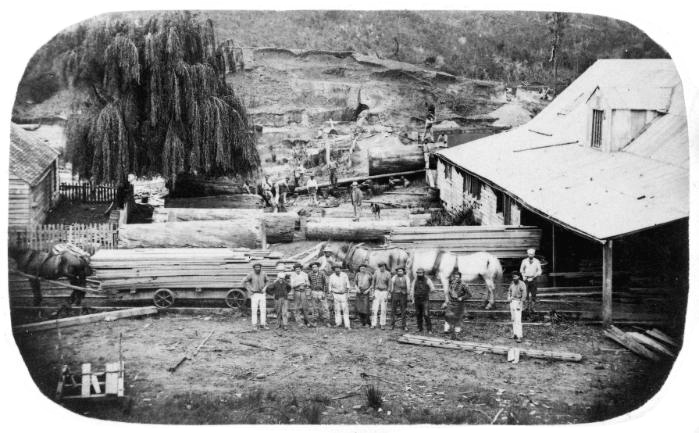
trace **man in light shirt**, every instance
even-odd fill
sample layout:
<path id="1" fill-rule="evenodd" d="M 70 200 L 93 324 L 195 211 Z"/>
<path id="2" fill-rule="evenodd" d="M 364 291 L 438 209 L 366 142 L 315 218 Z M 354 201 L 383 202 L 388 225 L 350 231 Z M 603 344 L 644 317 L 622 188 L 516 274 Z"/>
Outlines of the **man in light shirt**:
<path id="1" fill-rule="evenodd" d="M 379 263 L 379 269 L 373 274 L 371 293 L 370 297 L 373 298 L 372 307 L 371 328 L 374 329 L 377 323 L 379 309 L 381 311 L 380 320 L 380 328 L 384 329 L 386 322 L 386 314 L 388 299 L 388 291 L 392 276 L 390 272 L 386 270 L 386 263 Z"/>
<path id="2" fill-rule="evenodd" d="M 332 293 L 335 313 L 335 326 L 339 327 L 344 320 L 344 327 L 349 330 L 350 326 L 348 306 L 348 297 L 350 284 L 347 274 L 341 271 L 341 266 L 337 264 L 334 267 L 334 273 L 329 277 L 328 282 L 329 291 Z"/>
<path id="3" fill-rule="evenodd" d="M 251 301 L 251 307 L 252 325 L 254 330 L 257 330 L 258 317 L 257 316 L 259 310 L 259 316 L 260 328 L 269 329 L 266 325 L 266 291 L 269 281 L 265 272 L 262 272 L 262 267 L 260 263 L 255 263 L 253 266 L 253 271 L 248 274 L 244 280 L 244 285 L 250 295 Z"/>
<path id="4" fill-rule="evenodd" d="M 310 177 L 306 184 L 307 189 L 309 194 L 311 198 L 311 201 L 314 206 L 318 206 L 317 194 L 318 190 L 318 184 L 316 180 L 314 175 L 310 175 Z"/>
<path id="5" fill-rule="evenodd" d="M 527 249 L 527 255 L 528 257 L 523 260 L 520 267 L 520 273 L 526 287 L 526 310 L 529 312 L 534 312 L 535 308 L 537 289 L 537 280 L 540 275 L 542 275 L 542 270 L 540 261 L 535 256 L 535 249 Z"/>
<path id="6" fill-rule="evenodd" d="M 305 272 L 302 272 L 302 267 L 300 263 L 295 263 L 293 267 L 294 269 L 290 276 L 290 284 L 294 293 L 293 306 L 295 323 L 300 323 L 300 314 L 303 314 L 303 321 L 306 326 L 311 327 L 311 324 L 308 315 L 309 310 L 307 293 L 306 292 L 309 288 L 310 284 L 308 276 Z"/>

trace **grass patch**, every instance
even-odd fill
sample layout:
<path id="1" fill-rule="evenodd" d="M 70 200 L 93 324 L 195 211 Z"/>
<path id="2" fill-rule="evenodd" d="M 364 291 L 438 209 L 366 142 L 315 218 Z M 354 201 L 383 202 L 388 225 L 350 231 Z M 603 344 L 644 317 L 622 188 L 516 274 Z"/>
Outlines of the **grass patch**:
<path id="1" fill-rule="evenodd" d="M 377 387 L 373 385 L 369 385 L 366 389 L 365 394 L 367 402 L 367 406 L 376 410 L 382 407 L 383 403 L 383 392 Z"/>

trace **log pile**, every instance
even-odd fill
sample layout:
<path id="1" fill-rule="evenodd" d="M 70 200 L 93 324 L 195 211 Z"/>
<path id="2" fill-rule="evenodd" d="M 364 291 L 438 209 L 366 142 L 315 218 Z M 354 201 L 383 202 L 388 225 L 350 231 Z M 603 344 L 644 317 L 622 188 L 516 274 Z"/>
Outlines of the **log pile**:
<path id="1" fill-rule="evenodd" d="M 306 238 L 310 240 L 318 240 L 323 241 L 327 240 L 350 241 L 360 242 L 365 241 L 382 241 L 391 231 L 397 227 L 406 227 L 410 225 L 410 220 L 370 220 L 364 219 L 359 221 L 355 221 L 350 218 L 310 218 L 306 225 Z"/>
<path id="2" fill-rule="evenodd" d="M 273 278 L 278 261 L 279 255 L 266 250 L 254 250 L 219 248 L 182 249 L 158 248 L 156 249 L 130 249 L 99 250 L 92 258 L 91 263 L 94 273 L 93 278 L 102 282 L 102 289 L 106 291 L 133 290 L 148 289 L 153 290 L 162 288 L 173 289 L 220 289 L 243 288 L 242 280 L 252 269 L 252 263 L 261 263 L 263 271 Z"/>
<path id="3" fill-rule="evenodd" d="M 156 207 L 153 213 L 153 221 L 158 223 L 165 222 L 199 221 L 214 220 L 260 219 L 264 213 L 264 209 L 243 209 L 211 208 L 207 209 L 201 208 L 172 208 Z"/>
<path id="4" fill-rule="evenodd" d="M 528 248 L 539 248 L 541 236 L 541 230 L 535 227 L 523 226 L 431 226 L 429 227 L 398 227 L 392 230 L 387 239 L 390 245 L 407 249 L 418 248 L 443 248 L 456 253 L 471 253 L 481 251 L 487 251 L 500 258 L 522 258 Z"/>
<path id="5" fill-rule="evenodd" d="M 679 344 L 673 339 L 657 329 L 647 330 L 643 332 L 625 332 L 614 326 L 611 326 L 604 331 L 604 335 L 639 356 L 654 361 L 659 361 L 663 358 L 668 359 L 674 359 L 677 355 Z"/>

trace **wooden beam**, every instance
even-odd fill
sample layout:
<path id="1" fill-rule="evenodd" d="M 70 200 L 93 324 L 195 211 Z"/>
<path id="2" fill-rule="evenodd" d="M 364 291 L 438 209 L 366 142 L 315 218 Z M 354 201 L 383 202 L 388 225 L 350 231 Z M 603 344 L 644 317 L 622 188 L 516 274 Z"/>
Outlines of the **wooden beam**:
<path id="1" fill-rule="evenodd" d="M 437 338 L 406 334 L 398 338 L 398 343 L 414 344 L 434 347 L 455 349 L 479 352 L 485 352 L 503 355 L 507 355 L 511 347 L 494 345 L 485 343 L 458 341 Z M 582 355 L 577 353 L 556 351 L 547 351 L 525 348 L 520 348 L 520 354 L 533 358 L 569 361 L 578 362 L 582 360 Z"/>
<path id="2" fill-rule="evenodd" d="M 608 326 L 612 324 L 612 284 L 613 262 L 612 252 L 613 250 L 613 241 L 608 239 L 602 247 L 603 257 L 603 283 L 602 306 L 602 320 L 604 325 Z"/>
<path id="3" fill-rule="evenodd" d="M 13 333 L 24 332 L 33 332 L 44 331 L 53 329 L 79 325 L 89 323 L 107 321 L 111 321 L 124 318 L 156 314 L 159 312 L 155 306 L 149 307 L 142 307 L 123 310 L 106 312 L 66 318 L 27 324 L 13 327 Z"/>
<path id="4" fill-rule="evenodd" d="M 86 287 L 82 287 L 73 285 L 55 280 L 49 280 L 45 278 L 35 276 L 16 270 L 10 271 L 11 274 L 16 274 L 25 277 L 29 279 L 37 279 L 41 281 L 46 281 L 52 284 L 67 288 L 84 292 L 100 294 L 105 294 L 102 290 Z"/>

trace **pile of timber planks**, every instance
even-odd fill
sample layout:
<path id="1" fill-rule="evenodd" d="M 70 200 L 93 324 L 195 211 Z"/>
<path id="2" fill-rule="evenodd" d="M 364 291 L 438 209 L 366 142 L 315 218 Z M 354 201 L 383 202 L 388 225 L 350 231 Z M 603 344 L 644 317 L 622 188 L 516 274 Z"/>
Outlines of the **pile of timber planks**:
<path id="1" fill-rule="evenodd" d="M 174 289 L 220 289 L 243 288 L 242 280 L 252 269 L 252 263 L 261 263 L 263 271 L 271 275 L 275 272 L 279 256 L 266 250 L 256 250 L 217 248 L 177 249 L 165 248 L 135 249 L 100 250 L 92 257 L 91 266 L 95 272 L 93 278 L 101 281 L 103 290 L 132 290 L 147 289 L 151 290 L 163 288 Z"/>
<path id="2" fill-rule="evenodd" d="M 644 332 L 625 332 L 614 326 L 611 326 L 604 331 L 604 335 L 643 358 L 649 359 L 655 361 L 659 361 L 663 358 L 667 358 L 674 359 L 680 347 L 679 343 L 658 329 L 645 330 Z"/>
<path id="3" fill-rule="evenodd" d="M 527 249 L 532 248 L 539 249 L 542 229 L 528 226 L 430 226 L 428 227 L 395 227 L 387 238 L 389 245 L 408 249 L 415 248 L 443 248 L 456 253 L 471 253 L 481 251 L 486 251 L 500 258 L 520 258 L 524 256 Z"/>
<path id="4" fill-rule="evenodd" d="M 510 352 L 510 347 L 477 342 L 472 342 L 449 340 L 440 338 L 423 336 L 406 334 L 398 338 L 398 343 L 413 344 L 441 348 L 445 348 L 478 352 L 483 352 L 506 355 Z M 578 362 L 582 360 L 582 355 L 577 353 L 558 351 L 549 351 L 526 348 L 520 348 L 518 353 L 533 358 Z"/>

